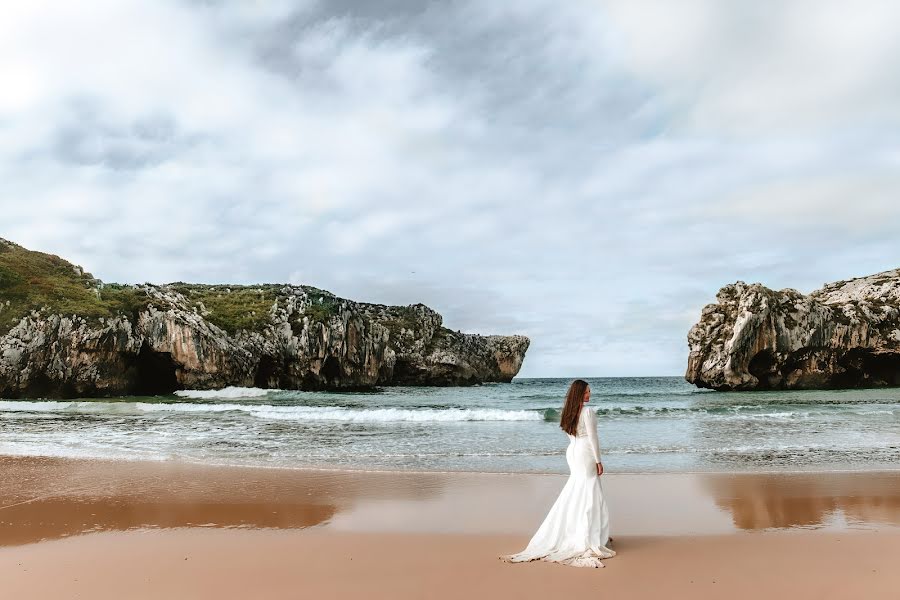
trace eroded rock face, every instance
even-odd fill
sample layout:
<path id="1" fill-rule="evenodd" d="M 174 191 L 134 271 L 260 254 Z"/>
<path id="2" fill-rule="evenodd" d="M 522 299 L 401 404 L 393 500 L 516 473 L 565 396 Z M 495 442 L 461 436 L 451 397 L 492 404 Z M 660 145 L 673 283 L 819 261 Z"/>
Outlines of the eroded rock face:
<path id="1" fill-rule="evenodd" d="M 509 382 L 518 372 L 530 341 L 523 336 L 486 336 L 456 333 L 442 327 L 441 315 L 423 305 L 401 307 L 352 302 L 306 286 L 235 287 L 174 285 L 127 287 L 135 313 L 98 318 L 52 312 L 37 307 L 0 337 L 0 397 L 79 397 L 169 393 L 178 389 L 214 389 L 231 385 L 289 389 L 356 389 L 384 385 L 466 385 L 484 382 Z M 253 292 L 267 307 L 254 326 L 229 332 L 210 321 L 212 313 L 197 297 L 214 298 Z"/>
<path id="2" fill-rule="evenodd" d="M 849 388 L 900 385 L 900 273 L 899 269 L 861 278 L 833 283 L 806 296 L 792 289 L 774 291 L 760 284 L 735 283 L 722 288 L 717 295 L 717 302 L 704 308 L 699 322 L 689 331 L 688 340 L 690 350 L 686 379 L 700 387 L 726 390 Z"/>

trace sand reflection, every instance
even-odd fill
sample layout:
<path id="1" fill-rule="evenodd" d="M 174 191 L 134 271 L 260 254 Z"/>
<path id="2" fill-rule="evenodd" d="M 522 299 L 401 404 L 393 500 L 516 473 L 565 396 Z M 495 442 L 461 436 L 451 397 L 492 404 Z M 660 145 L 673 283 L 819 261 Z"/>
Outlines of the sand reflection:
<path id="1" fill-rule="evenodd" d="M 874 527 L 880 525 L 900 526 L 900 472 L 880 473 L 747 474 L 736 476 L 711 475 L 705 478 L 706 487 L 713 494 L 717 506 L 731 513 L 735 527 L 744 530 L 757 530 L 777 528 L 817 528 Z"/>
<path id="2" fill-rule="evenodd" d="M 516 474 L 363 472 L 214 467 L 167 462 L 116 462 L 0 457 L 0 546 L 20 545 L 93 532 L 172 528 L 244 528 L 301 529 L 313 527 L 344 531 L 492 534 L 533 534 L 565 483 L 565 476 Z M 747 530 L 900 526 L 900 473 L 730 474 L 604 474 L 603 488 L 610 507 L 614 536 L 710 535 Z"/>
<path id="3" fill-rule="evenodd" d="M 408 477 L 384 474 L 356 474 L 352 473 L 212 467 L 176 463 L 83 461 L 0 457 L 0 545 L 17 545 L 99 531 L 189 527 L 298 529 L 326 524 L 342 510 L 347 510 L 361 497 L 373 501 L 383 498 L 423 501 L 433 496 L 444 486 L 440 477 Z"/>

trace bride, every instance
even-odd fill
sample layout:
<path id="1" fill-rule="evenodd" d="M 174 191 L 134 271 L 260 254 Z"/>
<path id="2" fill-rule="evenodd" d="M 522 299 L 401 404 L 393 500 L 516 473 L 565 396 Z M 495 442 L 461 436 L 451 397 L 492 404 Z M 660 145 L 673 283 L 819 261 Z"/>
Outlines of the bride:
<path id="1" fill-rule="evenodd" d="M 559 425 L 568 435 L 570 441 L 566 454 L 570 475 L 553 506 L 526 548 L 520 553 L 499 557 L 507 562 L 525 562 L 537 559 L 581 567 L 603 567 L 601 559 L 614 557 L 616 553 L 606 546 L 610 542 L 608 509 L 603 497 L 600 478 L 603 472 L 598 443 L 596 413 L 586 405 L 590 397 L 588 382 L 578 379 L 570 384 Z"/>

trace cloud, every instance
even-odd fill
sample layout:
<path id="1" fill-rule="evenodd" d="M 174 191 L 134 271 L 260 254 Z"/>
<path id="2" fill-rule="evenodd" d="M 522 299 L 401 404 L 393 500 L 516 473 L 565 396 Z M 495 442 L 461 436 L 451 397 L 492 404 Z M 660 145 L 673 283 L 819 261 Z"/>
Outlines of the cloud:
<path id="1" fill-rule="evenodd" d="M 820 175 L 816 178 L 782 181 L 745 190 L 716 208 L 718 215 L 728 219 L 739 219 L 757 224 L 789 229 L 804 228 L 813 223 L 817 234 L 827 229 L 847 235 L 864 238 L 876 233 L 895 231 L 900 219 L 900 206 L 896 193 L 900 186 L 900 172 L 877 172 L 837 176 Z"/>
<path id="2" fill-rule="evenodd" d="M 752 136 L 765 132 L 803 131 L 810 134 L 823 125 L 842 127 L 900 125 L 900 39 L 896 34 L 896 24 L 900 19 L 900 6 L 888 0 L 864 0 L 848 10 L 845 3 L 834 0 L 799 0 L 786 3 L 769 0 L 738 5 L 707 0 L 688 0 L 675 6 L 663 0 L 610 1 L 605 5 L 622 35 L 624 60 L 638 76 L 659 88 L 662 95 L 683 114 L 672 127 L 715 134 L 727 133 Z"/>
<path id="3" fill-rule="evenodd" d="M 738 278 L 808 290 L 830 280 L 891 268 L 900 248 L 892 226 L 899 216 L 891 197 L 900 158 L 895 146 L 899 92 L 893 4 L 869 2 L 844 19 L 836 2 L 739 5 L 708 2 L 464 2 L 252 2 L 92 0 L 76 5 L 45 2 L 6 3 L 0 25 L 0 198 L 4 216 L 0 236 L 73 259 L 107 281 L 303 282 L 355 299 L 404 304 L 424 301 L 442 313 L 449 328 L 488 333 L 524 333 L 534 340 L 522 375 L 677 374 L 683 370 L 686 331 L 719 287 Z"/>

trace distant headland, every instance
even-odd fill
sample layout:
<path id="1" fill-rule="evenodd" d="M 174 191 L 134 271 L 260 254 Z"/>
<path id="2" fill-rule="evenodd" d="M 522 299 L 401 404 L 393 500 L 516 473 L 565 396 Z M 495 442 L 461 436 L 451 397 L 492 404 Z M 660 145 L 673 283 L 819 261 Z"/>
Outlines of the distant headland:
<path id="1" fill-rule="evenodd" d="M 425 305 L 391 306 L 351 301 L 310 286 L 281 284 L 247 285 L 206 285 L 185 283 L 128 285 L 106 284 L 61 257 L 28 250 L 0 238 L 0 398 L 39 397 L 62 398 L 173 393 L 179 389 L 215 389 L 231 385 L 304 390 L 349 390 L 395 385 L 448 386 L 509 381 L 518 373 L 529 345 L 528 337 L 464 334 L 442 327 L 442 316 Z"/>
<path id="2" fill-rule="evenodd" d="M 690 350 L 686 379 L 697 386 L 721 390 L 810 389 L 900 386 L 900 268 L 869 276 L 828 284 L 806 296 L 793 289 L 774 291 L 760 284 L 735 283 L 722 288 L 717 295 L 717 303 L 706 306 L 699 321 L 688 335 Z"/>

